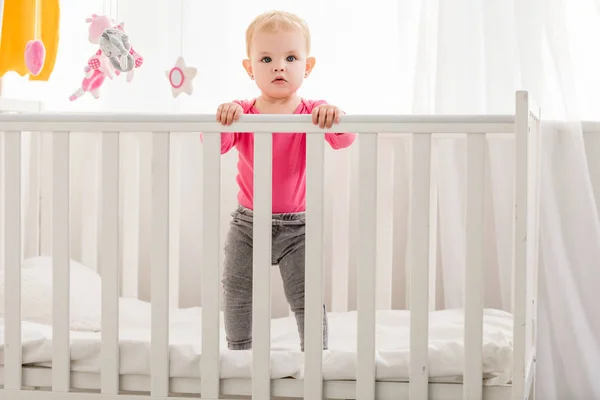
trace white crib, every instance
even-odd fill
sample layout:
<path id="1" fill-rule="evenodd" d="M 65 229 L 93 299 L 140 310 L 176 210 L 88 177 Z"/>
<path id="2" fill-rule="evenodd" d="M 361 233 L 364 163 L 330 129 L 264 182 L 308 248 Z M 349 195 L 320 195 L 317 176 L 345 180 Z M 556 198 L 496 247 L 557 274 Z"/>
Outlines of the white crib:
<path id="1" fill-rule="evenodd" d="M 4 136 L 4 247 L 5 283 L 4 340 L 0 342 L 0 398 L 13 400 L 156 399 L 286 398 L 377 399 L 529 399 L 532 393 L 535 374 L 535 338 L 538 249 L 540 115 L 526 92 L 516 92 L 515 114 L 466 116 L 344 116 L 338 131 L 359 132 L 359 229 L 357 310 L 348 317 L 354 324 L 355 349 L 341 354 L 339 361 L 354 365 L 352 377 L 334 377 L 337 366 L 321 350 L 323 292 L 324 205 L 324 132 L 310 123 L 310 116 L 268 115 L 243 116 L 240 121 L 226 129 L 215 122 L 213 115 L 152 115 L 58 114 L 36 113 L 0 115 L 0 130 Z M 269 268 L 254 268 L 253 349 L 247 352 L 224 351 L 220 306 L 220 270 L 221 159 L 219 131 L 255 132 L 255 230 L 254 265 L 270 265 L 271 210 L 271 132 L 307 132 L 307 248 L 305 353 L 281 353 L 271 348 L 272 328 L 282 322 L 271 319 L 271 289 Z M 431 190 L 431 135 L 467 135 L 467 181 L 465 310 L 451 311 L 461 322 L 462 348 L 453 363 L 460 363 L 460 376 L 447 380 L 431 377 L 430 330 L 433 325 L 430 290 L 431 261 L 437 250 L 430 244 L 437 233 L 434 221 L 435 192 Z M 377 163 L 379 135 L 412 135 L 412 173 L 409 252 L 410 310 L 396 318 L 409 335 L 409 355 L 405 365 L 384 366 L 395 354 L 382 354 L 377 341 L 376 278 L 378 227 Z M 483 292 L 484 169 L 486 135 L 515 135 L 515 149 L 513 249 L 513 291 L 510 335 L 502 351 L 509 351 L 508 374 L 501 383 L 484 385 L 484 364 L 494 363 L 494 354 L 482 351 L 486 339 L 484 327 L 496 315 L 484 309 Z M 181 333 L 175 328 L 184 312 L 169 307 L 169 143 L 171 133 L 205 133 L 203 159 L 203 190 L 202 311 L 193 314 L 201 341 L 176 348 L 171 339 Z M 147 132 L 152 135 L 152 247 L 150 320 L 144 321 L 146 340 L 134 346 L 122 337 L 119 259 L 119 135 L 123 132 Z M 98 258 L 101 274 L 102 332 L 84 333 L 70 329 L 70 274 L 72 266 L 69 242 L 69 136 L 85 131 L 102 131 L 102 189 Z M 22 133 L 35 131 L 52 132 L 52 271 L 53 299 L 52 324 L 42 328 L 22 320 L 21 303 L 28 293 L 22 292 L 21 143 Z M 176 373 L 178 356 L 196 364 L 195 374 Z M 92 364 L 73 361 L 85 351 Z M 231 368 L 247 371 L 247 376 L 231 377 Z M 294 365 L 295 371 L 281 372 L 281 365 Z"/>

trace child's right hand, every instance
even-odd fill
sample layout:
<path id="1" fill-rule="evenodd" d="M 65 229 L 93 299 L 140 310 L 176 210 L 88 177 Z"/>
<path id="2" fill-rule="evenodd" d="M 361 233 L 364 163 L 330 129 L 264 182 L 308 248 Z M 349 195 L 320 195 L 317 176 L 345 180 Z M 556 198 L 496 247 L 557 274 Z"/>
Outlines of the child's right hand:
<path id="1" fill-rule="evenodd" d="M 216 113 L 216 118 L 217 122 L 219 122 L 223 125 L 232 125 L 233 121 L 237 121 L 243 113 L 243 108 L 239 104 L 232 102 L 224 103 L 219 106 Z"/>

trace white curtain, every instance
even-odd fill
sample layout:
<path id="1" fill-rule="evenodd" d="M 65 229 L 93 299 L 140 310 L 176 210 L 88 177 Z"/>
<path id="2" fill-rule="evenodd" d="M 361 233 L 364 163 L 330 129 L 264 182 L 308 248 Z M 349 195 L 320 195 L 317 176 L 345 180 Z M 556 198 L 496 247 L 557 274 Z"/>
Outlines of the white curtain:
<path id="1" fill-rule="evenodd" d="M 6 79 L 7 96 L 41 96 L 50 110 L 81 110 L 213 113 L 219 103 L 258 95 L 242 68 L 245 27 L 256 14 L 272 8 L 296 12 L 306 19 L 312 29 L 316 69 L 300 92 L 307 98 L 323 98 L 352 114 L 435 113 L 441 114 L 514 113 L 514 91 L 527 89 L 542 108 L 543 124 L 541 236 L 539 299 L 537 398 L 543 399 L 599 399 L 600 389 L 596 376 L 600 368 L 600 319 L 594 294 L 600 284 L 600 228 L 590 181 L 580 120 L 600 120 L 596 94 L 600 88 L 599 17 L 594 0 L 498 0 L 326 1 L 258 0 L 251 2 L 223 0 L 219 3 L 165 0 L 141 0 L 84 2 L 63 0 L 62 41 L 55 73 L 49 84 L 29 85 L 18 79 Z M 464 142 L 446 139 L 438 141 L 440 262 L 441 278 L 437 307 L 461 307 L 464 257 Z M 496 138 L 487 142 L 489 155 L 486 254 L 486 307 L 510 309 L 510 227 L 512 192 L 512 142 Z M 68 95 L 77 88 L 83 66 L 94 49 L 88 42 L 84 18 L 93 13 L 108 13 L 125 23 L 135 47 L 146 59 L 130 84 L 121 79 L 106 83 L 100 101 L 88 97 L 69 104 Z M 196 225 L 184 221 L 197 218 L 198 193 L 191 190 L 200 175 L 199 146 L 195 137 L 179 138 L 182 177 L 180 275 L 181 305 L 196 304 L 199 299 L 196 288 L 200 278 L 195 250 L 200 239 Z M 394 216 L 393 266 L 385 270 L 391 275 L 381 305 L 404 306 L 401 275 L 405 242 L 408 164 L 403 140 L 394 142 L 394 155 L 386 154 L 382 170 L 395 171 Z M 333 190 L 328 194 L 327 208 L 333 214 L 330 234 L 339 244 L 355 221 L 339 217 L 354 207 L 341 199 L 353 190 L 343 179 L 355 175 L 355 152 L 328 153 L 328 179 Z M 351 300 L 328 293 L 329 307 L 339 310 L 353 307 L 354 272 L 341 268 L 353 263 L 347 244 L 336 247 L 342 253 L 328 254 L 334 266 L 327 276 L 330 287 Z M 199 70 L 194 95 L 172 99 L 164 74 L 180 55 Z M 224 157 L 224 222 L 235 202 L 234 153 Z M 381 182 L 391 182 L 385 172 Z"/>

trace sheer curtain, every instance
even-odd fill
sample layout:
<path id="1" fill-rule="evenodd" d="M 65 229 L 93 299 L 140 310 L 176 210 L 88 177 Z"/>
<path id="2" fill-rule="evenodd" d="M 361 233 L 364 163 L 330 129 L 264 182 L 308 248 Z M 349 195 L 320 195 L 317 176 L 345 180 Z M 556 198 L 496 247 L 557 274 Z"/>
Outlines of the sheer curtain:
<path id="1" fill-rule="evenodd" d="M 553 1 L 544 3 L 533 0 L 512 2 L 462 0 L 453 2 L 421 1 L 421 18 L 418 22 L 419 40 L 416 60 L 413 97 L 415 112 L 460 113 L 482 112 L 500 113 L 513 111 L 512 92 L 517 88 L 525 88 L 541 104 L 543 119 L 564 121 L 560 123 L 543 122 L 543 170 L 541 224 L 541 258 L 538 339 L 538 399 L 595 398 L 600 397 L 600 387 L 594 381 L 592 372 L 600 369 L 599 327 L 600 316 L 595 310 L 593 292 L 600 281 L 600 269 L 594 261 L 599 254 L 598 220 L 585 157 L 580 122 L 582 114 L 597 119 L 590 107 L 595 81 L 577 79 L 579 74 L 586 71 L 580 65 L 582 42 L 589 42 L 594 20 L 582 20 L 591 11 L 589 3 Z M 510 226 L 512 188 L 506 186 L 511 172 L 509 162 L 513 156 L 510 144 L 502 139 L 488 140 L 492 199 L 490 224 L 494 227 L 487 239 L 489 259 L 486 302 L 507 308 L 510 303 L 510 236 L 506 234 Z M 446 306 L 461 306 L 462 280 L 454 278 L 463 272 L 463 218 L 454 211 L 457 204 L 463 204 L 464 144 L 457 141 L 444 141 L 439 148 L 441 245 L 445 280 L 454 284 L 444 287 Z M 587 62 L 597 63 L 597 56 L 588 47 L 585 51 Z M 499 299 L 489 298 L 492 293 L 499 293 Z M 443 255 L 447 248 L 452 259 Z M 407 23 L 414 18 L 407 18 L 399 23 Z"/>
<path id="2" fill-rule="evenodd" d="M 600 284 L 600 232 L 581 130 L 581 119 L 600 120 L 596 104 L 600 83 L 600 61 L 595 38 L 600 37 L 598 5 L 594 0 L 504 0 L 325 1 L 259 0 L 251 2 L 224 0 L 218 3 L 167 0 L 83 1 L 63 0 L 62 44 L 55 73 L 48 84 L 30 84 L 13 77 L 5 81 L 7 96 L 41 96 L 50 110 L 85 110 L 213 113 L 219 103 L 258 94 L 242 69 L 245 27 L 256 14 L 272 8 L 297 12 L 311 25 L 316 69 L 300 93 L 307 98 L 323 98 L 353 114 L 428 113 L 513 113 L 515 90 L 527 89 L 542 107 L 543 127 L 540 294 L 538 336 L 538 399 L 600 399 L 596 375 L 600 368 L 600 319 L 594 294 Z M 446 139 L 437 141 L 440 249 L 442 286 L 438 307 L 461 307 L 464 266 L 464 215 L 459 212 L 464 201 L 464 142 Z M 512 193 L 511 178 L 512 143 L 504 139 L 488 140 L 490 180 L 486 222 L 490 227 L 486 241 L 486 306 L 510 309 L 510 226 Z M 133 44 L 146 59 L 130 84 L 121 79 L 106 83 L 100 101 L 88 97 L 69 104 L 68 95 L 77 88 L 81 69 L 94 49 L 88 42 L 84 18 L 94 12 L 103 12 L 125 22 Z M 353 151 L 328 155 L 328 179 L 332 188 L 327 205 L 332 213 L 353 208 L 342 200 L 351 189 L 344 181 L 356 168 Z M 196 195 L 185 191 L 199 177 L 198 146 L 194 138 L 180 139 L 182 197 L 181 208 L 182 222 L 194 212 Z M 194 95 L 172 99 L 164 74 L 180 55 L 199 70 Z M 182 293 L 188 289 L 194 293 L 181 303 L 194 304 L 198 299 L 189 282 L 197 282 L 200 274 L 194 267 L 195 255 L 184 251 L 198 244 L 196 227 L 183 223 L 181 229 L 181 263 Z M 403 241 L 397 237 L 407 229 L 402 214 L 409 193 L 398 188 L 394 195 L 394 262 L 403 265 Z M 385 157 L 389 171 L 396 170 L 395 182 L 405 184 L 410 172 L 403 151 L 406 142 L 396 141 L 394 157 Z M 229 199 L 223 210 L 224 221 L 235 200 L 234 154 L 224 158 L 224 195 Z M 351 294 L 354 282 L 352 272 L 329 271 L 329 285 Z M 347 235 L 349 222 L 336 218 L 332 235 Z M 353 306 L 330 296 L 329 303 L 335 310 Z M 348 256 L 336 259 L 340 265 L 352 260 Z M 390 303 L 402 306 L 402 300 L 394 296 Z M 391 282 L 393 289 L 403 285 Z"/>

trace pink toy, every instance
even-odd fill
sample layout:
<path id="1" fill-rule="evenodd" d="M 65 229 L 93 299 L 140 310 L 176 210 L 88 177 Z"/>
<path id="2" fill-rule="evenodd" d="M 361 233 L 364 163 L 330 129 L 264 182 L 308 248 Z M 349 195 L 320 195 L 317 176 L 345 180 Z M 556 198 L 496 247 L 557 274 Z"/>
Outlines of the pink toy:
<path id="1" fill-rule="evenodd" d="M 84 69 L 85 73 L 85 77 L 82 82 L 81 87 L 69 97 L 69 101 L 73 101 L 83 96 L 88 91 L 95 99 L 99 99 L 100 92 L 99 90 L 105 80 L 106 76 L 104 73 L 97 69 L 92 69 L 87 66 Z"/>
<path id="2" fill-rule="evenodd" d="M 95 44 L 99 44 L 100 37 L 104 30 L 113 27 L 114 21 L 105 16 L 100 16 L 96 14 L 92 14 L 92 17 L 86 19 L 86 22 L 90 23 L 89 30 L 89 38 L 90 43 Z"/>
<path id="3" fill-rule="evenodd" d="M 108 58 L 103 55 L 101 50 L 98 50 L 95 55 L 88 60 L 88 67 L 94 70 L 98 70 L 104 74 L 112 80 L 114 76 L 114 69 L 108 60 Z"/>
<path id="4" fill-rule="evenodd" d="M 34 38 L 26 43 L 24 54 L 24 59 L 26 67 L 31 75 L 36 76 L 40 73 L 44 65 L 46 53 L 45 47 L 41 40 L 41 35 L 39 31 L 41 16 L 41 5 L 39 0 L 36 0 L 34 6 L 35 17 Z M 2 20 L 2 7 L 3 1 L 0 0 L 0 27 Z"/>
<path id="5" fill-rule="evenodd" d="M 43 67 L 45 60 L 45 48 L 43 43 L 39 40 L 30 40 L 26 45 L 24 54 L 26 67 L 32 75 L 37 76 L 41 71 Z"/>
<path id="6" fill-rule="evenodd" d="M 120 76 L 120 71 L 116 70 L 111 64 L 107 56 L 99 48 L 93 56 L 88 59 L 87 65 L 84 69 L 85 75 L 80 88 L 69 97 L 70 101 L 74 101 L 88 92 L 97 100 L 100 95 L 100 88 L 104 83 L 107 77 L 111 79 L 116 75 Z M 89 25 L 88 41 L 93 44 L 99 45 L 101 36 L 106 29 L 117 29 L 125 32 L 123 21 L 116 26 L 114 21 L 108 17 L 95 14 L 91 14 L 93 15 L 85 20 Z M 143 57 L 139 54 L 131 47 L 128 53 L 133 57 L 135 68 L 139 68 L 143 63 Z M 127 81 L 132 82 L 134 69 L 127 73 Z"/>
<path id="7" fill-rule="evenodd" d="M 100 37 L 106 28 L 110 28 L 119 30 L 125 32 L 125 27 L 124 22 L 120 22 L 118 25 L 114 26 L 111 20 L 104 16 L 99 16 L 93 13 L 92 18 L 86 19 L 86 22 L 91 22 L 89 29 L 89 41 L 97 45 L 100 41 Z M 112 79 L 114 70 L 107 58 L 102 52 L 102 50 L 98 50 L 88 61 L 88 66 L 95 70 L 100 70 L 105 73 L 108 77 Z M 143 58 L 140 54 L 136 52 L 132 45 L 128 53 L 133 57 L 135 64 L 135 68 L 140 68 L 143 64 Z M 127 73 L 127 81 L 130 82 L 133 78 L 133 69 Z"/>

